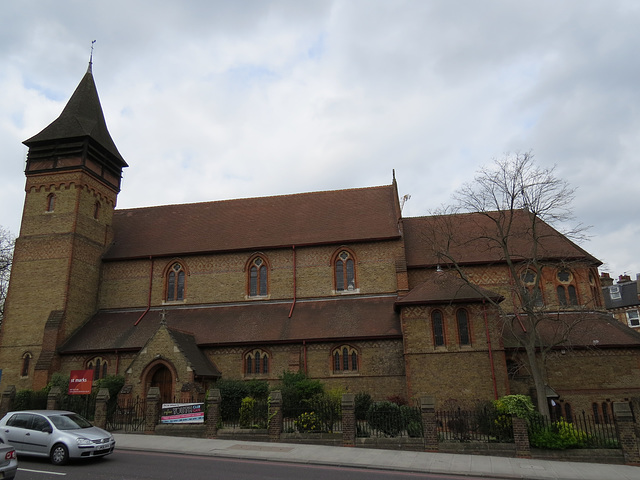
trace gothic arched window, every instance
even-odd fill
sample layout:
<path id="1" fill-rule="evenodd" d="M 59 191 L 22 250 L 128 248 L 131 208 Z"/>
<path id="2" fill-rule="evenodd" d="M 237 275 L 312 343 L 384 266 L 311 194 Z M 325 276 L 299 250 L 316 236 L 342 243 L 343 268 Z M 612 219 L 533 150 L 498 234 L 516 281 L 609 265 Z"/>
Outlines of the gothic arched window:
<path id="1" fill-rule="evenodd" d="M 556 289 L 558 300 L 558 304 L 562 306 L 573 305 L 578 305 L 578 301 L 576 288 L 574 284 L 574 278 L 570 271 L 566 269 L 562 269 L 557 272 L 556 279 L 558 283 Z"/>
<path id="2" fill-rule="evenodd" d="M 354 347 L 347 345 L 342 345 L 335 348 L 332 353 L 333 367 L 334 373 L 345 372 L 355 372 L 359 371 L 359 365 L 358 352 Z"/>
<path id="3" fill-rule="evenodd" d="M 459 345 L 471 345 L 468 313 L 466 309 L 461 308 L 456 311 L 456 317 L 458 329 Z"/>
<path id="4" fill-rule="evenodd" d="M 434 310 L 431 314 L 432 327 L 433 341 L 436 347 L 445 345 L 444 326 L 443 313 L 439 310 Z"/>
<path id="5" fill-rule="evenodd" d="M 341 250 L 335 258 L 334 263 L 335 291 L 339 292 L 346 291 L 354 291 L 356 288 L 356 280 L 355 263 L 352 252 L 345 250 Z"/>
<path id="6" fill-rule="evenodd" d="M 108 362 L 104 358 L 100 357 L 95 357 L 87 363 L 87 369 L 95 371 L 94 372 L 93 380 L 104 379 L 107 375 L 108 369 Z"/>
<path id="7" fill-rule="evenodd" d="M 264 296 L 268 295 L 268 270 L 266 262 L 264 258 L 257 256 L 250 261 L 249 272 L 249 296 L 253 297 L 260 296 Z"/>
<path id="8" fill-rule="evenodd" d="M 244 369 L 245 375 L 253 375 L 268 374 L 270 370 L 270 357 L 268 353 L 260 349 L 254 349 L 244 354 Z"/>
<path id="9" fill-rule="evenodd" d="M 47 198 L 45 210 L 47 212 L 53 212 L 55 208 L 55 202 L 56 198 L 55 194 L 51 193 L 47 196 Z"/>
<path id="10" fill-rule="evenodd" d="M 183 266 L 180 262 L 174 262 L 166 273 L 166 301 L 170 302 L 173 301 L 182 301 L 185 297 L 185 270 Z"/>

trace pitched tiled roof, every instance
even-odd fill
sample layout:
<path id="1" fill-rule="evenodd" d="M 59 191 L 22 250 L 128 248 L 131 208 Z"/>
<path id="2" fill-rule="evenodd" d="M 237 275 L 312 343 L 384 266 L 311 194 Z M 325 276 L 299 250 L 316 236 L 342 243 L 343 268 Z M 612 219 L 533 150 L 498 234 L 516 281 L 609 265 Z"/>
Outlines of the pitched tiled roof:
<path id="1" fill-rule="evenodd" d="M 121 167 L 127 167 L 126 163 L 120 154 L 108 131 L 92 73 L 89 68 L 66 105 L 59 117 L 39 133 L 23 142 L 26 146 L 31 146 L 40 142 L 48 142 L 56 140 L 89 137 L 106 149 L 116 158 Z"/>
<path id="2" fill-rule="evenodd" d="M 568 348 L 574 347 L 585 348 L 600 348 L 615 347 L 640 348 L 640 334 L 613 318 L 610 314 L 602 312 L 562 312 L 554 314 L 550 313 L 547 320 L 543 320 L 539 325 L 538 331 L 545 345 L 551 345 L 557 343 L 558 335 L 562 335 L 566 325 L 574 325 L 568 336 L 568 340 L 559 345 Z M 506 327 L 503 332 L 503 339 L 505 347 L 514 348 L 518 346 L 517 340 L 513 337 L 522 333 L 516 318 L 513 318 L 514 331 Z"/>
<path id="3" fill-rule="evenodd" d="M 258 344 L 322 341 L 344 341 L 360 339 L 391 338 L 401 338 L 399 319 L 393 308 L 396 296 L 378 297 L 343 297 L 334 299 L 298 300 L 290 318 L 291 302 L 258 302 L 233 306 L 167 307 L 166 321 L 169 328 L 191 333 L 199 347 L 241 344 Z M 61 349 L 62 353 L 123 350 L 136 351 L 143 347 L 159 326 L 161 309 L 153 308 L 135 325 L 145 310 L 100 311 L 65 343 Z"/>
<path id="4" fill-rule="evenodd" d="M 195 341 L 193 334 L 169 328 L 167 330 L 182 353 L 183 353 L 189 364 L 197 376 L 206 377 L 220 377 L 221 373 L 209 360 L 198 347 Z"/>
<path id="5" fill-rule="evenodd" d="M 403 219 L 407 262 L 408 268 L 415 267 L 441 265 L 449 263 L 436 253 L 447 249 L 443 246 L 448 244 L 451 255 L 458 264 L 476 264 L 499 263 L 505 260 L 503 251 L 493 239 L 499 238 L 493 221 L 482 213 L 465 213 L 467 214 L 443 215 Z M 542 259 L 570 260 L 583 259 L 596 265 L 602 264 L 598 260 L 547 224 L 538 219 L 537 226 L 537 233 L 539 237 L 537 258 Z M 519 210 L 514 213 L 511 231 L 508 237 L 511 257 L 515 259 L 524 258 L 532 258 L 531 219 L 529 212 Z"/>
<path id="6" fill-rule="evenodd" d="M 211 202 L 116 210 L 113 221 L 114 243 L 104 258 L 108 260 L 154 256 L 170 256 L 187 254 L 274 248 L 295 245 L 336 244 L 360 241 L 399 238 L 397 200 L 394 185 L 386 186 Z"/>
<path id="7" fill-rule="evenodd" d="M 415 287 L 405 296 L 396 302 L 396 307 L 415 305 L 453 303 L 470 303 L 481 302 L 487 298 L 499 301 L 503 298 L 500 295 L 480 287 L 471 285 L 456 274 L 452 272 L 434 271 L 427 280 Z"/>

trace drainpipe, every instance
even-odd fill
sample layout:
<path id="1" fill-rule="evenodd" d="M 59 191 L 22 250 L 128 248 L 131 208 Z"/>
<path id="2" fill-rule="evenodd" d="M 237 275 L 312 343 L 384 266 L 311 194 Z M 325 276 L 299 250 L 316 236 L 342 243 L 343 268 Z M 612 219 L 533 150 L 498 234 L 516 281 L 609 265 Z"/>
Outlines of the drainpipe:
<path id="1" fill-rule="evenodd" d="M 303 340 L 303 346 L 304 356 L 303 365 L 304 373 L 307 374 L 307 351 L 306 340 Z"/>
<path id="2" fill-rule="evenodd" d="M 152 281 L 153 269 L 154 261 L 152 256 L 148 256 L 151 263 L 149 278 L 148 301 L 147 307 L 146 309 L 139 318 L 134 324 L 136 327 L 139 323 L 148 312 L 150 310 L 152 290 Z"/>
<path id="3" fill-rule="evenodd" d="M 483 298 L 483 313 L 485 325 L 487 342 L 488 346 L 491 371 L 494 393 L 494 397 L 497 401 L 498 395 L 494 363 L 493 358 L 491 341 L 489 328 L 487 316 L 485 300 Z"/>
<path id="4" fill-rule="evenodd" d="M 289 313 L 288 318 L 291 318 L 294 308 L 296 304 L 296 298 L 297 300 L 296 292 L 297 288 L 296 287 L 296 254 L 295 245 L 292 245 L 293 257 L 293 302 Z"/>

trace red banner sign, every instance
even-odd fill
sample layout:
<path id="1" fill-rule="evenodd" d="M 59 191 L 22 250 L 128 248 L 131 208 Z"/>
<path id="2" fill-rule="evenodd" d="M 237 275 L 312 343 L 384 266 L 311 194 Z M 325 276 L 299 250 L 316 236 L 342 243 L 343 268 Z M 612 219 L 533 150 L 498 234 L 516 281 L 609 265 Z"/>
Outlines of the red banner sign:
<path id="1" fill-rule="evenodd" d="M 94 370 L 75 370 L 70 372 L 69 390 L 67 394 L 74 395 L 86 395 L 91 394 Z"/>

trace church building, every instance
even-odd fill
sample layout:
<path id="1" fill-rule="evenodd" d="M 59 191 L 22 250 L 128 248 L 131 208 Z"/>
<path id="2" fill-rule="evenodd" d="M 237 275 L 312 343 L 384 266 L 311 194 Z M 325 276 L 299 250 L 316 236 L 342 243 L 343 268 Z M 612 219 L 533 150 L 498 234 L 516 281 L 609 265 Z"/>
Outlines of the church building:
<path id="1" fill-rule="evenodd" d="M 475 213 L 448 217 L 460 249 L 457 263 L 466 267 L 466 280 L 431 249 L 438 217 L 403 218 L 395 179 L 388 185 L 257 198 L 126 209 L 115 208 L 125 162 L 107 128 L 90 66 L 59 117 L 39 133 L 24 142 L 28 149 L 24 208 L 0 335 L 1 388 L 14 384 L 18 390 L 44 388 L 54 373 L 91 368 L 96 379 L 115 374 L 124 376 L 128 390 L 143 396 L 151 386 L 159 387 L 164 401 L 172 401 L 185 391 L 205 391 L 219 379 L 264 379 L 275 385 L 284 371 L 303 372 L 331 388 L 370 393 L 377 401 L 396 395 L 410 400 L 425 394 L 435 395 L 439 404 L 493 399 L 509 393 L 530 393 L 533 384 L 520 348 L 506 332 L 496 304 L 518 303 L 508 292 L 509 279 L 503 255 L 478 243 L 483 219 Z M 545 223 L 545 266 L 538 284 L 531 287 L 550 316 L 564 320 L 584 320 L 569 340 L 553 349 L 547 357 L 549 398 L 569 408 L 608 410 L 611 403 L 640 395 L 640 334 L 616 321 L 605 311 L 598 271 L 599 261 Z M 527 212 L 519 212 L 520 223 L 526 222 Z"/>

